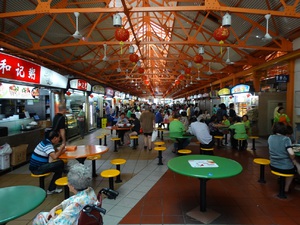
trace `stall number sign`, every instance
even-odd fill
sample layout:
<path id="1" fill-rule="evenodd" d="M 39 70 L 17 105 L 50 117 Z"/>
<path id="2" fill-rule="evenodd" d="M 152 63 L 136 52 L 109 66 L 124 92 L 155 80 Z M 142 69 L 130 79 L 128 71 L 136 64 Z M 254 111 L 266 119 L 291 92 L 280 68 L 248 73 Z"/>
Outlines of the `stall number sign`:
<path id="1" fill-rule="evenodd" d="M 278 83 L 285 83 L 289 81 L 289 75 L 286 75 L 282 74 L 280 75 L 276 75 L 275 77 L 275 81 Z"/>
<path id="2" fill-rule="evenodd" d="M 91 85 L 87 82 L 84 80 L 78 79 L 74 79 L 70 81 L 70 88 L 75 89 L 86 91 L 91 91 Z"/>
<path id="3" fill-rule="evenodd" d="M 37 65 L 33 63 L 8 55 L 0 53 L 0 71 L 1 77 L 9 79 L 18 80 L 18 81 L 34 83 L 39 84 L 40 82 L 40 66 Z"/>

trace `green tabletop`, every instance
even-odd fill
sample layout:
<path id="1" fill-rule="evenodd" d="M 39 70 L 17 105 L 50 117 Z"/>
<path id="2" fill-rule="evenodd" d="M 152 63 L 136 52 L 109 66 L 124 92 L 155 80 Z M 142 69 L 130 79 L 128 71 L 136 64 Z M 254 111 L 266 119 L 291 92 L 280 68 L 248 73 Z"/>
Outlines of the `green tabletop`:
<path id="1" fill-rule="evenodd" d="M 242 166 L 237 162 L 233 160 L 226 158 L 216 156 L 204 155 L 188 155 L 174 158 L 168 161 L 168 165 L 169 169 L 179 174 L 180 174 L 197 178 L 205 178 L 210 179 L 225 178 L 234 176 L 242 172 Z M 199 168 L 194 168 L 190 165 L 189 160 L 213 160 L 219 167 Z"/>
<path id="2" fill-rule="evenodd" d="M 46 192 L 39 187 L 33 186 L 14 186 L 10 187 L 0 188 L 0 224 L 4 224 L 27 213 L 31 211 L 37 207 L 43 202 L 46 197 Z"/>

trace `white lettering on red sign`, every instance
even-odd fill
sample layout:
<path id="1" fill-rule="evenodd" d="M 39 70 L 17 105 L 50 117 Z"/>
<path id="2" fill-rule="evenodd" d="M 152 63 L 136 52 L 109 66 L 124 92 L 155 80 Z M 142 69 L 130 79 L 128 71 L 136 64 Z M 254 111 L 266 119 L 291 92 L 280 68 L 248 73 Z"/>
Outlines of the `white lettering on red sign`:
<path id="1" fill-rule="evenodd" d="M 87 82 L 86 82 L 82 80 L 78 80 L 77 87 L 78 89 L 85 90 L 87 89 Z"/>
<path id="2" fill-rule="evenodd" d="M 3 73 L 4 75 L 5 71 L 10 71 L 11 70 L 11 66 L 6 64 L 6 59 L 2 59 L 4 60 L 1 60 L 0 67 L 1 72 L 2 70 L 2 75 Z"/>
<path id="3" fill-rule="evenodd" d="M 16 73 L 17 77 L 19 76 L 23 78 L 25 77 L 24 67 L 22 66 L 18 63 L 17 66 L 16 70 L 17 74 Z"/>

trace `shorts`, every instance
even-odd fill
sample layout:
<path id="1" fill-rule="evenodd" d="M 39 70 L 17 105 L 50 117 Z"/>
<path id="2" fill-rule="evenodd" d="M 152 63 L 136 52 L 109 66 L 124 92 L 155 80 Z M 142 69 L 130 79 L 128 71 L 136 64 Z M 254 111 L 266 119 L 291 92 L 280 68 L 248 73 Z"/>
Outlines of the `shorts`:
<path id="1" fill-rule="evenodd" d="M 146 132 L 142 133 L 145 134 L 143 135 L 147 137 L 148 136 L 152 136 L 152 132 L 150 133 L 144 133 Z"/>
<path id="2" fill-rule="evenodd" d="M 284 174 L 297 174 L 297 170 L 296 165 L 294 168 L 288 169 L 281 169 L 274 167 L 270 165 L 271 170 L 276 171 L 274 172 L 278 172 Z"/>

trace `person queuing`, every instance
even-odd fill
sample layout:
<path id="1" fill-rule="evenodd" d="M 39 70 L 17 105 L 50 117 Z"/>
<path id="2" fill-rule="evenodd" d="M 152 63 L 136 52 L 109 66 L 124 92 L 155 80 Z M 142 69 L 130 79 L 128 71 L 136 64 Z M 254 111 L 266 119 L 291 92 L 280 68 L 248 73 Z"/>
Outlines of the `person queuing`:
<path id="1" fill-rule="evenodd" d="M 82 164 L 78 163 L 71 167 L 69 172 L 67 176 L 68 180 L 68 186 L 70 190 L 74 195 L 63 201 L 58 205 L 51 209 L 50 212 L 41 212 L 37 215 L 33 221 L 33 225 L 48 225 L 61 224 L 59 225 L 68 224 L 77 224 L 81 212 L 84 207 L 89 204 L 93 205 L 98 203 L 97 197 L 94 191 L 91 187 L 91 183 L 92 179 L 90 169 Z M 60 209 L 63 211 L 57 215 L 56 211 Z"/>
<path id="2" fill-rule="evenodd" d="M 62 192 L 62 189 L 57 189 L 55 182 L 57 179 L 61 178 L 64 168 L 64 162 L 61 160 L 57 160 L 65 151 L 65 146 L 63 145 L 60 146 L 56 152 L 54 145 L 58 144 L 60 140 L 60 134 L 56 131 L 52 131 L 49 133 L 49 137 L 43 140 L 37 145 L 32 154 L 30 160 L 29 165 L 29 169 L 32 173 L 37 175 L 46 173 L 53 172 L 54 174 L 50 182 L 47 192 L 47 194 L 51 194 L 58 193 Z M 57 161 L 51 161 L 55 159 Z"/>

